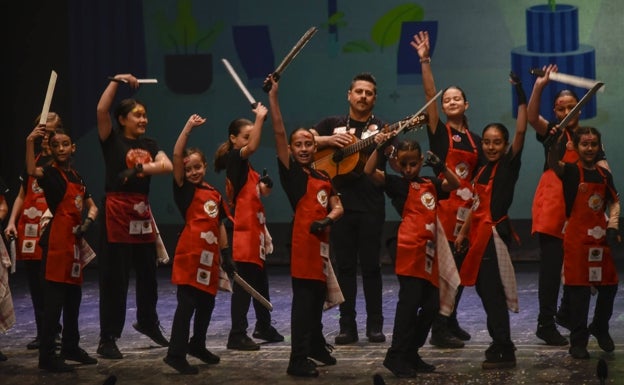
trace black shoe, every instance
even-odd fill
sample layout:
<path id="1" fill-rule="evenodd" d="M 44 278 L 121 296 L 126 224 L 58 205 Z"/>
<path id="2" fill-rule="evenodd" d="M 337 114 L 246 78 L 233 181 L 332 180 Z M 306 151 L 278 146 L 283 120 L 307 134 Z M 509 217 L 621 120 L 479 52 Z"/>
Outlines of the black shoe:
<path id="1" fill-rule="evenodd" d="M 463 341 L 456 337 L 447 330 L 443 329 L 434 333 L 432 329 L 430 340 L 429 339 L 430 344 L 442 348 L 450 348 L 454 349 L 459 348 L 463 348 L 465 345 Z"/>
<path id="2" fill-rule="evenodd" d="M 376 343 L 381 343 L 386 341 L 386 337 L 381 330 L 374 330 L 372 331 L 367 331 L 366 336 L 367 334 L 368 340 L 369 342 Z"/>
<path id="3" fill-rule="evenodd" d="M 451 334 L 457 338 L 462 341 L 467 341 L 471 339 L 471 336 L 467 331 L 460 327 L 456 320 L 452 320 L 449 322 L 449 326 L 448 328 Z"/>
<path id="4" fill-rule="evenodd" d="M 188 354 L 199 359 L 205 363 L 214 365 L 220 363 L 220 357 L 212 353 L 204 347 L 200 347 L 191 345 L 190 344 Z"/>
<path id="5" fill-rule="evenodd" d="M 63 358 L 57 355 L 47 357 L 44 359 L 40 358 L 38 365 L 39 369 L 42 369 L 47 371 L 56 373 L 73 372 L 74 368 L 70 365 L 66 364 Z"/>
<path id="6" fill-rule="evenodd" d="M 5 361 L 9 360 L 8 359 L 8 357 L 1 352 L 0 353 L 0 362 Z"/>
<path id="7" fill-rule="evenodd" d="M 549 326 L 539 326 L 536 332 L 536 336 L 541 339 L 544 340 L 547 345 L 556 346 L 564 346 L 568 345 L 567 339 L 561 335 L 554 324 Z"/>
<path id="8" fill-rule="evenodd" d="M 137 331 L 149 337 L 152 341 L 161 346 L 165 347 L 169 346 L 169 341 L 163 336 L 161 328 L 160 323 L 157 323 L 151 327 L 148 328 L 144 327 L 138 323 L 133 323 L 133 328 Z"/>
<path id="9" fill-rule="evenodd" d="M 586 348 L 581 346 L 572 346 L 569 350 L 570 355 L 574 358 L 577 359 L 589 359 L 590 355 Z"/>
<path id="10" fill-rule="evenodd" d="M 603 351 L 608 352 L 613 352 L 615 347 L 612 339 L 608 331 L 604 332 L 598 332 L 592 323 L 588 326 L 588 330 L 590 334 L 594 336 L 597 340 L 599 346 Z"/>
<path id="11" fill-rule="evenodd" d="M 284 336 L 279 333 L 272 325 L 269 329 L 265 330 L 261 330 L 255 329 L 252 335 L 253 338 L 260 339 L 264 340 L 271 343 L 274 342 L 280 342 L 284 341 Z"/>
<path id="12" fill-rule="evenodd" d="M 246 335 L 238 336 L 234 336 L 230 335 L 228 339 L 227 346 L 228 349 L 247 351 L 253 351 L 261 349 L 259 345 Z"/>
<path id="13" fill-rule="evenodd" d="M 123 357 L 115 342 L 115 339 L 100 339 L 100 341 L 97 350 L 97 354 L 104 358 L 109 359 L 122 359 Z"/>
<path id="14" fill-rule="evenodd" d="M 168 355 L 162 359 L 166 364 L 173 368 L 181 374 L 185 374 L 192 375 L 198 374 L 199 372 L 198 368 L 189 364 L 185 358 L 175 358 Z"/>
<path id="15" fill-rule="evenodd" d="M 97 364 L 98 360 L 88 355 L 88 353 L 81 348 L 77 347 L 70 350 L 61 350 L 61 357 L 67 360 L 78 362 L 83 364 L 90 365 Z"/>
<path id="16" fill-rule="evenodd" d="M 35 350 L 39 349 L 40 343 L 39 337 L 36 337 L 35 339 L 30 342 L 26 345 L 27 350 Z"/>
<path id="17" fill-rule="evenodd" d="M 489 348 L 485 351 L 486 360 L 482 362 L 482 369 L 499 369 L 512 368 L 516 367 L 515 347 L 511 346 L 502 347 L 497 345 L 491 344 Z"/>
<path id="18" fill-rule="evenodd" d="M 298 360 L 294 362 L 290 362 L 287 369 L 287 374 L 294 376 L 303 377 L 318 377 L 319 373 L 314 362 L 308 359 L 303 360 Z"/>
<path id="19" fill-rule="evenodd" d="M 419 373 L 429 373 L 434 372 L 436 368 L 434 365 L 427 363 L 416 353 L 416 355 L 410 359 L 412 365 L 411 365 L 414 370 Z"/>
<path id="20" fill-rule="evenodd" d="M 322 348 L 310 353 L 309 357 L 328 366 L 335 365 L 337 362 L 336 358 L 331 355 L 331 351 L 332 353 L 334 349 L 333 345 L 327 344 Z"/>
<path id="21" fill-rule="evenodd" d="M 340 331 L 340 332 L 335 338 L 335 344 L 340 345 L 344 345 L 354 343 L 358 341 L 358 336 L 357 332 L 344 331 Z"/>
<path id="22" fill-rule="evenodd" d="M 397 378 L 412 378 L 416 377 L 417 373 L 416 369 L 413 368 L 411 364 L 395 359 L 390 359 L 386 357 L 384 360 L 383 365 L 394 374 Z"/>

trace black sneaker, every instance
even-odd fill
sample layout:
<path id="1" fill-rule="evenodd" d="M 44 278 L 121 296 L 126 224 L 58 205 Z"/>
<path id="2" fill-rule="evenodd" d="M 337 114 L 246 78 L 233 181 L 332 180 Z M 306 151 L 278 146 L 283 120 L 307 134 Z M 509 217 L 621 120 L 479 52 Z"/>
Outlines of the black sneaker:
<path id="1" fill-rule="evenodd" d="M 344 331 L 340 331 L 340 332 L 335 338 L 335 344 L 340 345 L 344 345 L 354 343 L 358 341 L 358 336 L 357 332 Z"/>
<path id="2" fill-rule="evenodd" d="M 554 324 L 549 326 L 539 326 L 536 332 L 536 336 L 541 339 L 544 340 L 547 345 L 556 346 L 564 346 L 568 345 L 567 339 L 561 335 Z"/>
<path id="3" fill-rule="evenodd" d="M 367 331 L 366 336 L 367 334 L 368 341 L 374 343 L 382 343 L 386 341 L 386 337 L 381 330 L 370 330 L 372 331 Z"/>
<path id="4" fill-rule="evenodd" d="M 429 341 L 431 345 L 442 348 L 449 348 L 453 349 L 462 348 L 465 346 L 464 342 L 452 334 L 447 329 L 443 329 L 434 333 L 432 329 L 430 340 Z"/>
<path id="5" fill-rule="evenodd" d="M 467 331 L 460 327 L 456 320 L 451 320 L 449 323 L 448 329 L 452 335 L 463 341 L 467 341 L 471 339 L 471 336 Z"/>
<path id="6" fill-rule="evenodd" d="M 486 359 L 482 364 L 482 369 L 500 369 L 513 368 L 516 366 L 515 347 L 511 346 L 507 347 L 498 346 L 493 344 L 492 343 L 485 353 Z"/>
<path id="7" fill-rule="evenodd" d="M 259 345 L 246 335 L 234 336 L 230 335 L 228 339 L 227 346 L 228 349 L 247 351 L 254 351 L 260 349 L 260 345 Z"/>
<path id="8" fill-rule="evenodd" d="M 418 353 L 417 352 L 414 356 L 410 358 L 411 365 L 414 370 L 419 373 L 429 373 L 434 372 L 436 368 L 435 366 L 424 361 L 422 359 Z"/>
<path id="9" fill-rule="evenodd" d="M 169 341 L 163 336 L 161 328 L 160 323 L 157 323 L 151 327 L 148 328 L 144 327 L 137 322 L 133 324 L 133 328 L 137 331 L 149 337 L 152 341 L 161 346 L 165 347 L 169 346 Z"/>
<path id="10" fill-rule="evenodd" d="M 212 353 L 204 347 L 199 347 L 191 345 L 190 344 L 188 354 L 199 359 L 205 363 L 214 365 L 220 363 L 220 357 Z"/>
<path id="11" fill-rule="evenodd" d="M 384 360 L 383 365 L 394 374 L 397 378 L 413 378 L 417 376 L 417 371 L 413 368 L 411 364 L 397 359 L 389 359 L 387 356 Z"/>
<path id="12" fill-rule="evenodd" d="M 261 339 L 271 343 L 274 342 L 280 342 L 284 341 L 284 336 L 279 333 L 272 325 L 269 329 L 263 330 L 255 329 L 252 335 L 253 338 L 257 339 Z"/>
<path id="13" fill-rule="evenodd" d="M 40 343 L 39 337 L 36 337 L 35 339 L 30 342 L 26 345 L 27 350 L 35 350 L 39 349 Z"/>
<path id="14" fill-rule="evenodd" d="M 66 363 L 63 358 L 55 354 L 55 355 L 47 357 L 44 359 L 40 358 L 38 365 L 39 369 L 42 369 L 47 371 L 56 373 L 73 372 L 74 368 Z"/>
<path id="15" fill-rule="evenodd" d="M 589 359 L 590 355 L 586 348 L 581 346 L 572 346 L 569 350 L 570 355 L 574 358 L 577 359 Z"/>
<path id="16" fill-rule="evenodd" d="M 100 339 L 100 341 L 97 350 L 97 354 L 104 358 L 109 359 L 122 359 L 123 357 L 122 353 L 121 353 L 116 344 L 115 339 Z"/>
<path id="17" fill-rule="evenodd" d="M 303 360 L 291 361 L 288 366 L 287 370 L 287 374 L 294 376 L 301 377 L 318 377 L 319 373 L 314 362 L 309 359 L 305 359 Z"/>
<path id="18" fill-rule="evenodd" d="M 199 372 L 198 368 L 189 364 L 187 360 L 183 358 L 172 357 L 168 355 L 162 359 L 166 364 L 173 368 L 181 374 L 185 374 L 192 375 L 198 374 Z"/>
<path id="19" fill-rule="evenodd" d="M 598 332 L 592 323 L 588 326 L 588 330 L 590 334 L 594 336 L 597 340 L 599 346 L 603 351 L 608 352 L 613 352 L 615 347 L 614 342 L 611 337 L 608 331 L 604 332 Z"/>
<path id="20" fill-rule="evenodd" d="M 81 348 L 77 347 L 70 350 L 61 350 L 61 357 L 67 360 L 78 362 L 83 364 L 90 365 L 97 364 L 98 360 L 88 355 L 88 353 Z"/>
<path id="21" fill-rule="evenodd" d="M 320 362 L 328 366 L 335 365 L 337 362 L 336 358 L 331 355 L 334 349 L 333 345 L 327 344 L 322 348 L 310 353 L 309 357 L 316 361 Z"/>

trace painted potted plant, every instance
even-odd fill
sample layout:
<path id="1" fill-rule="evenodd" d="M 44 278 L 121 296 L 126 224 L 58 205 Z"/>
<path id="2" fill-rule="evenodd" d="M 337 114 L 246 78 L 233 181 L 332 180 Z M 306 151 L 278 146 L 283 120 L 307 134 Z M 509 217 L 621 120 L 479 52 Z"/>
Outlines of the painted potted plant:
<path id="1" fill-rule="evenodd" d="M 175 52 L 164 56 L 165 83 L 172 92 L 180 94 L 198 94 L 208 90 L 212 83 L 213 77 L 213 65 L 212 54 L 207 52 L 224 29 L 224 22 L 220 21 L 205 29 L 200 29 L 196 18 L 192 12 L 192 0 L 178 0 L 177 7 L 177 15 L 173 21 L 162 11 L 156 18 L 158 29 L 161 34 L 161 40 L 167 48 Z"/>

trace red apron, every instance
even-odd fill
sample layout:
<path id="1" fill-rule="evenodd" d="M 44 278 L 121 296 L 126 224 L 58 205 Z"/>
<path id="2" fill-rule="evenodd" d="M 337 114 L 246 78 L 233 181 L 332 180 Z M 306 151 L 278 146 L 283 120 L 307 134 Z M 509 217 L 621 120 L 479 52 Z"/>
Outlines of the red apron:
<path id="1" fill-rule="evenodd" d="M 532 235 L 537 232 L 546 234 L 563 239 L 563 227 L 566 219 L 565 208 L 565 202 L 563 196 L 563 188 L 561 179 L 557 176 L 553 170 L 549 168 L 542 174 L 535 193 L 532 208 Z M 573 147 L 570 133 L 566 129 L 566 134 L 567 140 L 565 153 L 561 161 L 568 163 L 576 163 L 579 159 L 578 154 Z"/>
<path id="2" fill-rule="evenodd" d="M 121 192 L 108 192 L 106 195 L 105 207 L 106 213 L 106 225 L 108 242 L 115 243 L 151 243 L 157 239 L 147 195 L 139 193 Z"/>
<path id="3" fill-rule="evenodd" d="M 221 194 L 203 181 L 202 185 L 208 188 L 196 188 L 192 201 L 185 213 L 185 225 L 177 243 L 172 270 L 172 283 L 179 285 L 190 285 L 214 295 L 217 293 L 219 278 L 220 255 L 219 251 L 220 219 Z"/>
<path id="4" fill-rule="evenodd" d="M 470 152 L 454 148 L 454 141 L 452 138 L 451 128 L 447 125 L 446 127 L 449 144 L 449 148 L 446 156 L 445 163 L 449 169 L 453 170 L 458 177 L 460 182 L 460 186 L 450 194 L 449 198 L 438 201 L 438 207 L 437 212 L 444 229 L 448 241 L 454 242 L 470 210 L 472 203 L 472 185 L 471 183 L 474 171 L 477 167 L 478 159 L 478 150 L 468 130 L 466 132 L 467 137 L 474 151 Z"/>
<path id="5" fill-rule="evenodd" d="M 398 231 L 398 238 L 395 271 L 397 275 L 416 277 L 426 279 L 435 286 L 439 288 L 439 274 L 438 261 L 436 257 L 436 197 L 437 193 L 434 184 L 424 179 L 423 182 L 410 182 L 409 190 L 402 214 L 402 219 Z"/>
<path id="6" fill-rule="evenodd" d="M 584 181 L 584 170 L 581 165 L 577 163 L 580 174 L 580 179 L 576 197 L 566 227 L 565 225 L 564 244 L 563 279 L 565 285 L 577 285 L 581 286 L 600 285 L 618 285 L 617 271 L 614 263 L 610 248 L 606 242 L 606 236 L 607 220 L 605 216 L 607 186 L 606 181 L 602 183 L 588 183 Z M 598 172 L 604 177 L 603 172 L 597 167 Z"/>
<path id="7" fill-rule="evenodd" d="M 65 172 L 57 168 L 67 184 L 65 194 L 54 212 L 54 216 L 49 225 L 50 229 L 47 254 L 47 259 L 45 265 L 45 279 L 50 281 L 59 282 L 77 285 L 81 285 L 83 281 L 82 266 L 79 253 L 78 240 L 74 233 L 74 229 L 81 224 L 85 191 L 85 185 L 68 181 Z"/>
<path id="8" fill-rule="evenodd" d="M 327 216 L 329 199 L 332 189 L 330 179 L 319 179 L 308 175 L 306 194 L 299 201 L 296 206 L 292 234 L 291 257 L 291 276 L 296 278 L 316 280 L 325 282 L 328 274 L 327 267 L 329 260 L 329 228 L 318 234 L 310 234 L 310 226 L 313 221 L 322 219 Z"/>
<path id="9" fill-rule="evenodd" d="M 235 203 L 234 219 L 233 242 L 232 248 L 234 261 L 253 263 L 258 265 L 262 268 L 266 259 L 265 252 L 265 212 L 264 207 L 260 199 L 259 184 L 259 175 L 249 164 L 247 180 L 245 184 L 238 193 Z"/>
<path id="10" fill-rule="evenodd" d="M 42 256 L 42 250 L 39 241 L 41 234 L 40 221 L 43 214 L 48 208 L 43 189 L 38 185 L 37 180 L 30 175 L 27 179 L 25 194 L 22 206 L 23 210 L 19 218 L 17 226 L 18 242 L 18 246 L 16 249 L 16 258 L 19 260 L 41 260 Z"/>
<path id="11" fill-rule="evenodd" d="M 475 178 L 474 189 L 475 193 L 468 239 L 469 239 L 469 248 L 460 270 L 461 285 L 465 286 L 474 286 L 476 282 L 482 259 L 488 243 L 493 233 L 492 227 L 505 220 L 508 216 L 504 216 L 496 222 L 492 221 L 490 208 L 493 182 L 499 162 L 492 169 L 491 175 L 486 185 L 477 183 L 481 174 L 487 167 L 482 168 Z"/>

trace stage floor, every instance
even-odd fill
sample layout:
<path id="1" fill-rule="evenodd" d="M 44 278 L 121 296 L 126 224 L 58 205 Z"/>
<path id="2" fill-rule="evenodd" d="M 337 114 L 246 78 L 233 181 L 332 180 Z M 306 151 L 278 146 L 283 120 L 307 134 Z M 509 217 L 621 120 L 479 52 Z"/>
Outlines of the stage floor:
<path id="1" fill-rule="evenodd" d="M 180 375 L 162 361 L 167 349 L 159 347 L 131 327 L 135 319 L 134 283 L 131 281 L 125 329 L 118 345 L 125 357 L 119 361 L 99 358 L 96 353 L 99 332 L 97 272 L 94 268 L 86 270 L 80 320 L 81 346 L 100 361 L 97 365 L 77 366 L 75 373 L 55 374 L 37 369 L 37 351 L 27 350 L 26 345 L 35 335 L 35 325 L 25 278 L 19 271 L 10 277 L 17 323 L 6 335 L 0 335 L 0 351 L 8 356 L 8 360 L 0 363 L 0 385 L 56 384 L 103 384 L 109 376 L 115 376 L 119 385 L 130 384 L 170 385 L 175 384 L 300 384 L 306 382 L 318 384 L 373 384 L 373 376 L 379 373 L 388 384 L 599 384 L 595 366 L 601 357 L 608 363 L 608 384 L 624 384 L 624 302 L 618 293 L 611 323 L 611 333 L 616 345 L 614 353 L 605 353 L 598 346 L 595 338 L 591 337 L 588 348 L 591 356 L 590 360 L 574 360 L 568 353 L 568 347 L 549 347 L 535 336 L 537 310 L 537 262 L 515 263 L 518 285 L 520 312 L 510 314 L 513 340 L 517 347 L 517 367 L 513 369 L 485 371 L 481 368 L 485 350 L 491 341 L 486 329 L 484 312 L 479 298 L 473 288 L 466 288 L 458 310 L 460 324 L 473 335 L 463 349 L 441 349 L 425 344 L 420 353 L 424 360 L 437 366 L 435 373 L 420 374 L 415 379 L 398 379 L 382 366 L 382 362 L 391 339 L 398 288 L 397 280 L 390 266 L 384 266 L 384 307 L 386 343 L 370 344 L 365 337 L 365 315 L 360 279 L 358 304 L 359 342 L 351 345 L 335 346 L 334 354 L 338 362 L 335 366 L 319 367 L 320 376 L 314 379 L 294 378 L 286 374 L 290 347 L 290 278 L 287 266 L 268 266 L 274 325 L 287 339 L 282 343 L 262 344 L 260 351 L 248 352 L 229 350 L 225 347 L 230 326 L 229 305 L 230 293 L 219 292 L 207 338 L 207 348 L 222 358 L 220 364 L 208 366 L 189 356 L 189 363 L 199 366 L 199 375 Z M 168 337 L 176 305 L 175 286 L 170 283 L 170 267 L 159 267 L 159 315 Z M 324 313 L 324 329 L 328 342 L 332 344 L 338 331 L 338 309 L 331 309 Z M 249 316 L 251 334 L 255 320 L 252 307 Z"/>

